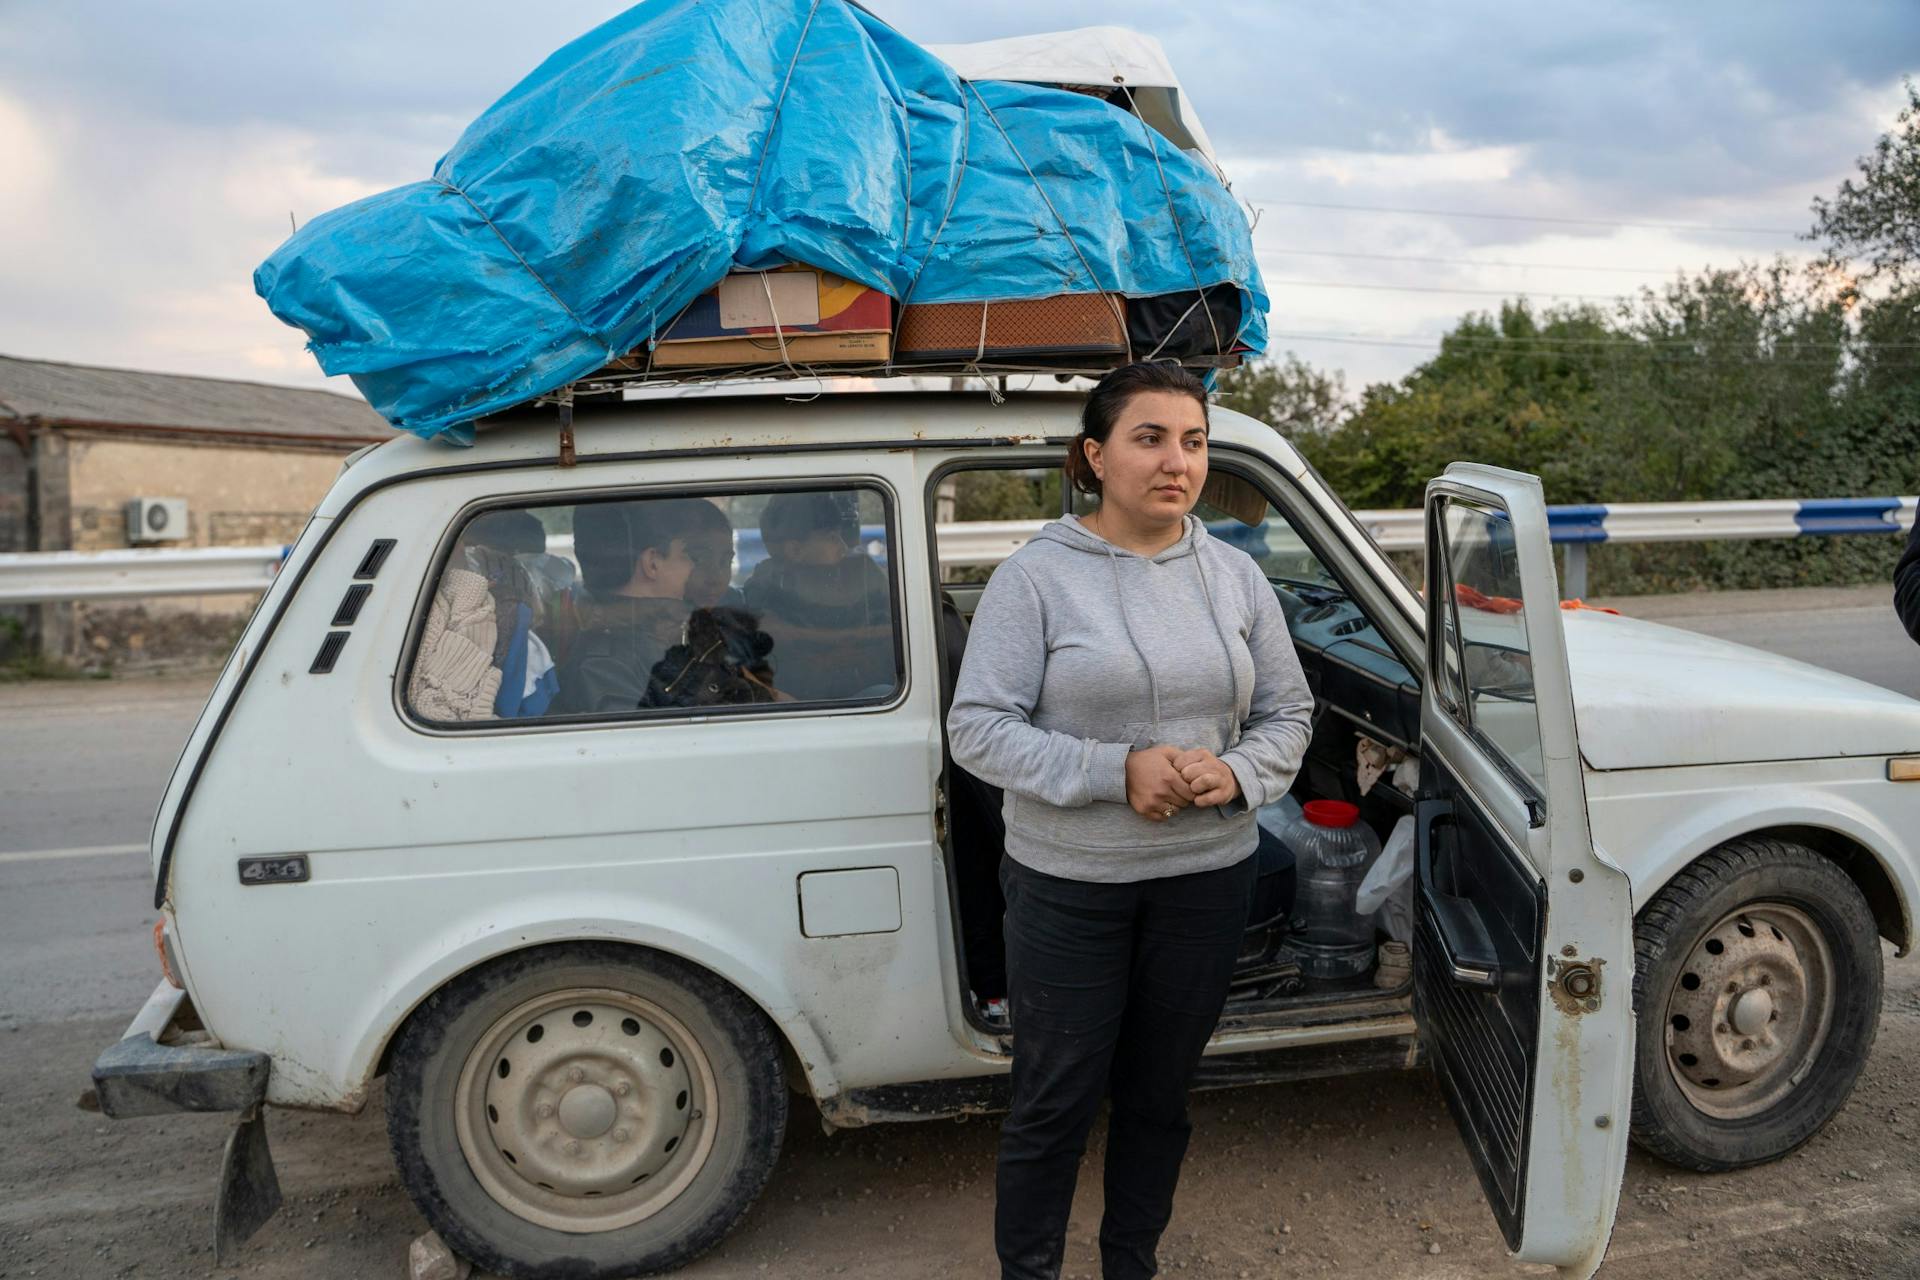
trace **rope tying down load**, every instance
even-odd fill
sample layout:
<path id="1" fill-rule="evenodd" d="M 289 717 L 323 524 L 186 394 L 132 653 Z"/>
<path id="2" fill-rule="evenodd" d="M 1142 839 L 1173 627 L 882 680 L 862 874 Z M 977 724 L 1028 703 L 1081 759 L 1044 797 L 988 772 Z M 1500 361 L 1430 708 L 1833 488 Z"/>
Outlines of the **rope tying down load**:
<path id="1" fill-rule="evenodd" d="M 1142 122 L 1131 84 L 1096 95 L 994 79 L 969 80 L 848 0 L 713 0 L 698 7 L 643 3 L 557 51 L 470 125 L 429 178 L 313 218 L 255 271 L 255 286 L 278 316 L 304 330 L 324 370 L 349 376 L 389 421 L 423 436 L 470 440 L 473 420 L 576 384 L 584 390 L 620 381 L 709 382 L 719 378 L 949 372 L 972 374 L 1095 372 L 1144 354 L 1212 368 L 1265 349 L 1267 301 L 1245 216 L 1211 167 Z M 766 360 L 712 371 L 657 365 L 659 340 L 725 275 L 805 265 L 896 300 L 869 355 L 850 343 L 832 361 L 797 354 L 798 323 L 769 304 L 773 345 Z M 997 307 L 1097 292 L 1118 329 L 1108 350 L 995 349 Z M 910 306 L 981 305 L 970 347 L 945 359 L 908 359 L 897 347 Z"/>
<path id="2" fill-rule="evenodd" d="M 1169 212 L 1194 284 L 1197 299 L 1170 328 L 1146 359 L 1153 359 L 1171 336 L 1181 328 L 1192 310 L 1205 302 L 1207 294 L 1192 256 L 1160 157 L 1158 140 L 1154 130 L 1146 127 L 1142 121 L 1162 187 L 1166 194 Z M 1225 358 L 1226 350 L 1210 306 L 1205 311 L 1214 342 L 1216 357 Z M 1130 88 L 1123 83 L 1120 87 L 1135 117 L 1140 119 L 1140 111 Z"/>

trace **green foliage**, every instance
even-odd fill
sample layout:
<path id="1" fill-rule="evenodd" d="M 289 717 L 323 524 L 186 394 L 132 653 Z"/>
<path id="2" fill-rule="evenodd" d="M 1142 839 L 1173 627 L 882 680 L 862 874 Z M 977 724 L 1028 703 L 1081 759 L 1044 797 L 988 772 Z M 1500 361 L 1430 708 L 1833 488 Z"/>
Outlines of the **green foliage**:
<path id="1" fill-rule="evenodd" d="M 962 522 L 1050 520 L 1061 515 L 1061 492 L 1065 477 L 1060 468 L 1036 469 L 989 469 L 958 473 L 943 488 L 943 495 L 952 499 L 952 519 Z M 984 583 L 991 576 L 992 566 L 955 566 L 943 570 L 943 581 L 949 584 Z"/>
<path id="2" fill-rule="evenodd" d="M 46 679 L 70 679 L 83 678 L 92 674 L 61 660 L 45 658 L 29 642 L 23 617 L 9 614 L 0 618 L 0 684 Z"/>
<path id="3" fill-rule="evenodd" d="M 1523 303 L 1504 305 L 1498 316 L 1470 315 L 1443 340 L 1440 354 L 1398 383 L 1367 387 L 1354 411 L 1329 430 L 1299 441 L 1301 448 L 1349 503 L 1357 507 L 1418 506 L 1426 481 L 1452 461 L 1465 458 L 1540 472 L 1554 490 L 1580 495 L 1566 500 L 1585 500 L 1590 464 L 1579 447 L 1580 410 L 1594 397 L 1589 353 L 1580 346 L 1603 323 L 1595 313 L 1575 310 L 1538 317 Z"/>
<path id="4" fill-rule="evenodd" d="M 963 522 L 1051 519 L 1061 514 L 1060 491 L 1064 473 L 1057 469 L 1043 470 L 987 470 L 964 472 L 954 478 L 955 519 Z"/>
<path id="5" fill-rule="evenodd" d="M 1350 408 L 1343 375 L 1315 369 L 1290 351 L 1276 361 L 1256 361 L 1219 373 L 1214 396 L 1216 403 L 1267 423 L 1291 440 L 1322 436 L 1333 429 Z"/>
<path id="6" fill-rule="evenodd" d="M 1893 129 L 1879 139 L 1872 154 L 1859 158 L 1859 178 L 1845 180 L 1832 200 L 1816 198 L 1812 205 L 1816 221 L 1809 238 L 1826 242 L 1831 263 L 1860 265 L 1863 279 L 1889 277 L 1898 285 L 1920 277 L 1920 91 L 1910 79 L 1905 85 L 1908 100 Z"/>
<path id="7" fill-rule="evenodd" d="M 1419 506 L 1426 481 L 1457 459 L 1485 462 L 1540 474 L 1552 503 L 1687 501 L 1728 498 L 1869 496 L 1920 492 L 1920 283 L 1871 300 L 1832 288 L 1826 276 L 1775 263 L 1682 277 L 1611 312 L 1589 307 L 1536 310 L 1522 300 L 1464 318 L 1444 339 L 1436 356 L 1396 383 L 1372 385 L 1332 417 L 1296 419 L 1286 433 L 1348 503 L 1357 508 Z M 1848 538 L 1604 548 L 1592 560 L 1596 592 L 1718 586 L 1771 586 L 1878 579 L 1890 572 L 1898 539 Z M 1240 406 L 1299 404 L 1294 389 L 1331 383 L 1291 356 L 1281 365 L 1256 365 L 1226 389 Z"/>
<path id="8" fill-rule="evenodd" d="M 0 663 L 0 684 L 7 684 L 43 680 L 111 679 L 114 672 L 110 664 L 95 668 L 81 668 L 63 660 L 45 657 L 35 652 L 22 652 Z"/>
<path id="9" fill-rule="evenodd" d="M 1426 481 L 1457 459 L 1487 462 L 1541 475 L 1551 503 L 1896 495 L 1920 491 L 1920 88 L 1908 80 L 1906 108 L 1831 200 L 1815 199 L 1812 238 L 1826 243 L 1827 259 L 1804 271 L 1779 261 L 1680 277 L 1610 311 L 1592 307 L 1533 308 L 1523 299 L 1459 321 L 1434 357 L 1396 383 L 1369 386 L 1353 401 L 1336 375 L 1317 371 L 1291 353 L 1223 374 L 1218 401 L 1263 420 L 1290 439 L 1354 508 L 1419 506 Z M 1848 537 L 1604 547 L 1593 549 L 1590 572 L 1596 592 L 1886 580 L 1902 546 L 1900 538 Z"/>

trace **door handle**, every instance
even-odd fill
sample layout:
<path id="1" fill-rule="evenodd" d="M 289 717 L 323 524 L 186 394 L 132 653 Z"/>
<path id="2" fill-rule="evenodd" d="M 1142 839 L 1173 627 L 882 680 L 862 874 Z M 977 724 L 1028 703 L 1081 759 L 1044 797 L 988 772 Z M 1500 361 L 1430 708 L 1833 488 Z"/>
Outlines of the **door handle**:
<path id="1" fill-rule="evenodd" d="M 1442 892 L 1434 874 L 1435 846 L 1434 829 L 1452 820 L 1452 803 L 1444 800 L 1423 800 L 1418 803 L 1418 876 L 1423 899 L 1432 922 L 1446 968 L 1457 984 L 1483 989 L 1499 989 L 1504 977 L 1499 957 L 1479 911 L 1471 900 Z"/>

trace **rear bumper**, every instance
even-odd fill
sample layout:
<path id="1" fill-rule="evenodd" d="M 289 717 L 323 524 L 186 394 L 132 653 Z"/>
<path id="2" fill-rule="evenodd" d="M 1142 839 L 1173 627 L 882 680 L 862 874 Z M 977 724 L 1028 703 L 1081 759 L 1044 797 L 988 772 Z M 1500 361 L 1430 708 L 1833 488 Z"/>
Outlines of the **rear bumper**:
<path id="1" fill-rule="evenodd" d="M 120 1040 L 98 1056 L 91 1075 L 103 1114 L 119 1119 L 184 1112 L 239 1112 L 241 1118 L 228 1139 L 216 1201 L 215 1256 L 220 1265 L 230 1261 L 238 1249 L 280 1206 L 281 1194 L 268 1146 L 262 1112 L 272 1059 L 263 1052 L 221 1048 L 206 1042 L 205 1033 L 182 1029 L 193 1013 L 185 992 L 162 980 Z"/>
<path id="2" fill-rule="evenodd" d="M 177 1025 L 191 1009 L 185 992 L 162 981 L 128 1027 L 122 1039 L 100 1053 L 91 1074 L 103 1113 L 117 1119 L 184 1112 L 251 1112 L 264 1100 L 272 1060 L 263 1052 L 221 1048 L 184 1039 Z"/>

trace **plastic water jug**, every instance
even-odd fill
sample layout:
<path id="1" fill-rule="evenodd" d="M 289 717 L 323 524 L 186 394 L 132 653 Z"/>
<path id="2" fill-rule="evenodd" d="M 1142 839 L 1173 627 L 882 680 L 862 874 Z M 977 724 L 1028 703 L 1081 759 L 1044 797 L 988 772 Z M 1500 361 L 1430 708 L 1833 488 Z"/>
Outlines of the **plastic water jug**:
<path id="1" fill-rule="evenodd" d="M 1356 805 L 1340 801 L 1314 800 L 1303 806 L 1304 821 L 1292 828 L 1291 841 L 1298 861 L 1294 935 L 1291 941 L 1307 977 L 1335 980 L 1365 974 L 1375 955 L 1373 920 L 1355 910 L 1355 894 L 1371 862 L 1381 851 L 1377 835 L 1362 821 Z"/>
<path id="2" fill-rule="evenodd" d="M 1256 819 L 1258 826 L 1291 848 L 1295 845 L 1295 829 L 1305 822 L 1302 805 L 1290 793 L 1278 800 L 1263 806 L 1256 811 Z"/>

